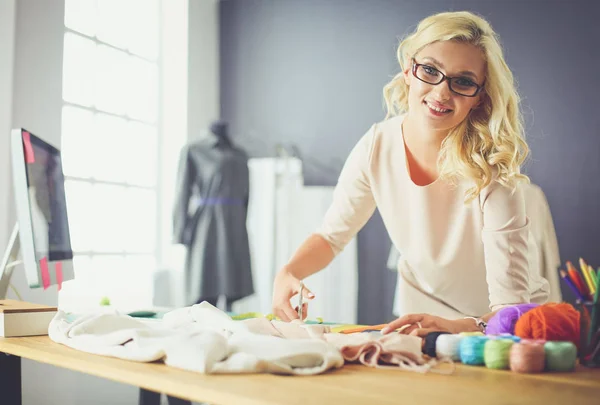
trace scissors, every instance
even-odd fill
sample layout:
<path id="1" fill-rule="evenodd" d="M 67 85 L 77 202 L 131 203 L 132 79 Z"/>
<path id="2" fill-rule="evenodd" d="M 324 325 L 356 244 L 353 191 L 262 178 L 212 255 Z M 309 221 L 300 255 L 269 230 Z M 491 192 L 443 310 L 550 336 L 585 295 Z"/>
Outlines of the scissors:
<path id="1" fill-rule="evenodd" d="M 301 280 L 300 285 L 299 300 L 298 311 L 298 315 L 300 320 L 302 321 L 303 319 L 303 292 L 305 287 L 304 286 L 303 282 Z"/>

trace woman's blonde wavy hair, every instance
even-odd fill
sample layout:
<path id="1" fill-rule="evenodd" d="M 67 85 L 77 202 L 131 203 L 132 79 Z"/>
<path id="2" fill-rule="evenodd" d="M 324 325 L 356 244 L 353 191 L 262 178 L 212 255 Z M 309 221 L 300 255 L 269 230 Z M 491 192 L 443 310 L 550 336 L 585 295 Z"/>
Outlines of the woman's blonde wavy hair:
<path id="1" fill-rule="evenodd" d="M 487 66 L 484 88 L 480 94 L 481 104 L 470 112 L 462 122 L 450 131 L 442 144 L 438 160 L 440 177 L 449 180 L 464 178 L 472 180 L 476 185 L 466 191 L 465 202 L 473 200 L 494 179 L 505 186 L 514 187 L 519 180 L 529 181 L 528 177 L 520 173 L 520 168 L 529 153 L 529 148 L 524 139 L 522 118 L 519 106 L 520 100 L 515 85 L 513 75 L 504 59 L 502 49 L 497 35 L 486 20 L 469 12 L 444 12 L 426 18 L 419 23 L 417 29 L 400 43 L 397 52 L 397 59 L 403 69 L 411 63 L 411 59 L 427 45 L 440 41 L 456 41 L 474 45 L 482 50 Z M 384 96 L 387 108 L 387 118 L 407 112 L 409 88 L 400 71 L 384 88 Z"/>

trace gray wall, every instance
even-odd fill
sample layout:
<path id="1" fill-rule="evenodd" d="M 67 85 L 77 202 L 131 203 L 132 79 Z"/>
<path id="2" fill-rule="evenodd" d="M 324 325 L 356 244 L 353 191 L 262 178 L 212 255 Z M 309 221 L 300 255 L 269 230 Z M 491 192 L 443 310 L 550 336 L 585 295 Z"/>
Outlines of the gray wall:
<path id="1" fill-rule="evenodd" d="M 600 38 L 600 2 L 581 0 L 414 1 L 370 0 L 226 0 L 221 3 L 221 110 L 223 118 L 229 120 L 238 142 L 254 156 L 272 155 L 275 143 L 296 144 L 307 161 L 306 177 L 309 184 L 334 184 L 342 164 L 353 145 L 373 122 L 383 119 L 382 87 L 397 71 L 395 52 L 399 37 L 412 30 L 418 21 L 431 13 L 449 10 L 472 10 L 487 18 L 500 35 L 505 46 L 506 58 L 518 81 L 526 116 L 527 133 L 533 156 L 524 169 L 546 192 L 555 221 L 562 260 L 576 260 L 582 256 L 594 265 L 600 265 L 600 184 L 596 176 L 600 168 L 600 114 L 596 112 L 600 87 L 598 42 Z M 377 213 L 359 234 L 359 322 L 379 323 L 390 319 L 396 276 L 384 268 L 390 243 L 380 218 Z"/>

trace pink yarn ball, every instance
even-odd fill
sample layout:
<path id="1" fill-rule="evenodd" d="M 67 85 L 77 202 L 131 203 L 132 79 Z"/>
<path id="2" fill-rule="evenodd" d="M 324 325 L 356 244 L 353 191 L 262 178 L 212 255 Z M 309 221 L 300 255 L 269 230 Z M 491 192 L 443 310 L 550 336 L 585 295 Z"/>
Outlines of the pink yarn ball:
<path id="1" fill-rule="evenodd" d="M 520 304 L 503 308 L 496 313 L 489 321 L 486 328 L 486 335 L 510 334 L 514 334 L 515 324 L 520 317 L 530 310 L 539 306 L 539 304 L 530 303 L 526 304 Z"/>
<path id="2" fill-rule="evenodd" d="M 545 352 L 544 345 L 545 341 L 541 340 L 530 340 L 524 339 L 519 343 L 513 344 L 509 353 L 509 364 L 511 370 L 520 373 L 538 373 L 543 371 L 545 367 Z"/>

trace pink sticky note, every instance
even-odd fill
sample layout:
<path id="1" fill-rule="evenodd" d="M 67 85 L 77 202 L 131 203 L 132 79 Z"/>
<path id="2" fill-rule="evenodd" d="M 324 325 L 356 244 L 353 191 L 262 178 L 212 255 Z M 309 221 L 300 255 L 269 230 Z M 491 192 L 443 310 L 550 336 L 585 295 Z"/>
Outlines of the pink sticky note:
<path id="1" fill-rule="evenodd" d="M 62 262 L 55 262 L 55 270 L 56 278 L 58 286 L 58 291 L 60 291 L 62 287 L 63 278 L 62 267 Z"/>
<path id="2" fill-rule="evenodd" d="M 40 263 L 41 273 L 43 288 L 46 289 L 50 286 L 50 276 L 48 266 L 48 262 L 46 257 L 45 257 L 41 259 L 40 258 Z"/>
<path id="3" fill-rule="evenodd" d="M 30 135 L 27 131 L 23 131 L 22 136 L 24 147 L 25 159 L 27 164 L 31 164 L 35 162 L 35 158 L 33 149 L 31 144 Z"/>

